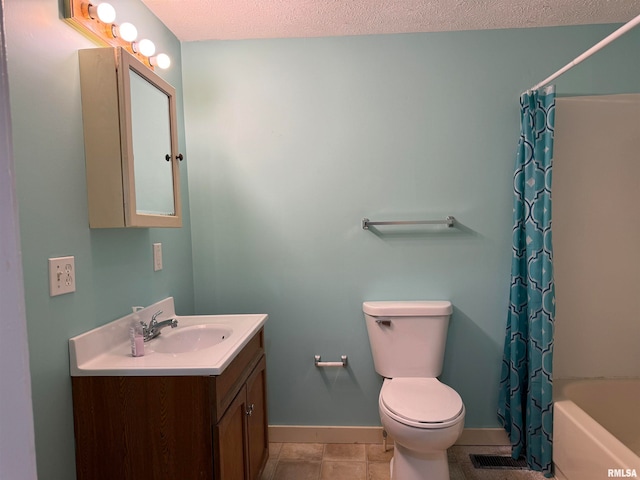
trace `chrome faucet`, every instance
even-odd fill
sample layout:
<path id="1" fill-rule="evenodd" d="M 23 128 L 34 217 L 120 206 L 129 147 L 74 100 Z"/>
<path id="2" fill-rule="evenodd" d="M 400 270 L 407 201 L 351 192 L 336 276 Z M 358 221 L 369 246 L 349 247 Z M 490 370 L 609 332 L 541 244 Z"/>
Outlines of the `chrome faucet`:
<path id="1" fill-rule="evenodd" d="M 162 311 L 158 311 L 152 315 L 151 321 L 149 325 L 141 321 L 143 327 L 143 331 L 144 341 L 147 342 L 161 334 L 161 330 L 169 325 L 171 328 L 175 328 L 179 325 L 176 319 L 170 319 L 158 322 L 156 318 L 164 312 Z"/>

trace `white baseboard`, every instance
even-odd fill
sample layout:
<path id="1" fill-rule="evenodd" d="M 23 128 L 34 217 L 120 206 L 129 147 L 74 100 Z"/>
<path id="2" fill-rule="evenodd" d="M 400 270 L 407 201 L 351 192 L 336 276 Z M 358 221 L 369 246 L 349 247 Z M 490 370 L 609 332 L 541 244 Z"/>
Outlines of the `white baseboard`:
<path id="1" fill-rule="evenodd" d="M 303 426 L 269 425 L 269 441 L 275 443 L 383 443 L 382 427 L 326 426 Z M 497 446 L 510 444 L 507 435 L 502 428 L 469 428 L 464 430 L 456 445 L 488 445 Z"/>

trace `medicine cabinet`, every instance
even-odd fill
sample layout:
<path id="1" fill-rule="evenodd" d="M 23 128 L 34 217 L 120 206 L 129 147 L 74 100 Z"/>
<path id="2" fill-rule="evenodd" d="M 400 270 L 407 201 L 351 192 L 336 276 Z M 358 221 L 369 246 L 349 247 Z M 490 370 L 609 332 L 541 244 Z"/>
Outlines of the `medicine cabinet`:
<path id="1" fill-rule="evenodd" d="M 176 124 L 176 106 L 175 89 L 146 66 L 121 47 L 79 50 L 79 57 L 89 216 L 90 228 L 147 227 L 182 227 L 179 181 L 179 163 L 183 157 L 178 152 Z"/>

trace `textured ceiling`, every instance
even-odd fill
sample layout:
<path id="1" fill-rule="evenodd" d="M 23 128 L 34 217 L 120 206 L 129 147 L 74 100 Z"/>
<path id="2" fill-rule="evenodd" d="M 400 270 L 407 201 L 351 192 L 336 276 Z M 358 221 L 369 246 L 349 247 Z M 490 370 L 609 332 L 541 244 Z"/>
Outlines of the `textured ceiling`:
<path id="1" fill-rule="evenodd" d="M 181 41 L 193 41 L 219 39 L 310 37 L 397 33 L 534 27 L 627 22 L 640 14 L 640 0 L 142 0 Z"/>

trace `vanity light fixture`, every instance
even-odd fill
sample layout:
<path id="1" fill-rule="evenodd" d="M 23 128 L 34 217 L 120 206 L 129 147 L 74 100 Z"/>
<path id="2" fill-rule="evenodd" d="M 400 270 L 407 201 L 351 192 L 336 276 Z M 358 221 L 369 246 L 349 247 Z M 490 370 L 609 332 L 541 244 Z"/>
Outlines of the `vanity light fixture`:
<path id="1" fill-rule="evenodd" d="M 114 22 L 116 17 L 116 12 L 114 8 L 111 4 L 104 2 L 95 5 L 90 3 L 84 5 L 87 5 L 87 9 L 88 15 L 91 19 L 99 19 L 102 23 L 109 24 Z"/>
<path id="2" fill-rule="evenodd" d="M 137 41 L 138 32 L 135 26 L 127 21 L 120 24 L 115 24 L 116 12 L 111 4 L 97 0 L 64 0 L 64 17 L 66 21 L 79 31 L 95 42 L 102 46 L 122 47 L 148 67 L 153 70 L 155 65 L 161 68 L 168 68 L 171 62 L 166 54 L 155 55 L 155 45 L 148 39 Z"/>
<path id="3" fill-rule="evenodd" d="M 151 65 L 156 66 L 157 66 L 162 69 L 166 69 L 170 67 L 171 63 L 170 57 L 166 54 L 162 53 L 158 54 L 149 58 Z"/>
<path id="4" fill-rule="evenodd" d="M 113 24 L 111 27 L 113 37 L 116 38 L 118 37 L 127 42 L 134 42 L 138 35 L 136 27 L 132 24 L 128 22 L 125 22 L 120 25 Z"/>
<path id="5" fill-rule="evenodd" d="M 135 53 L 139 53 L 147 57 L 153 56 L 155 52 L 155 46 L 153 42 L 147 39 L 143 39 L 138 42 L 133 42 L 132 47 Z"/>

